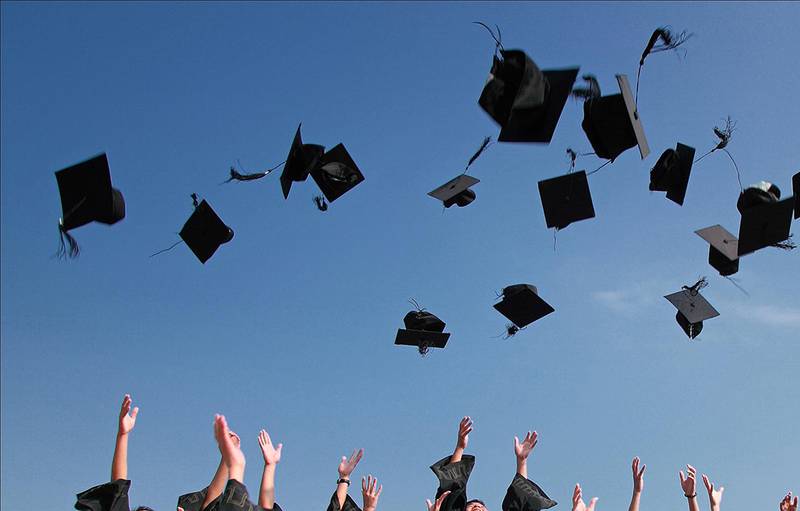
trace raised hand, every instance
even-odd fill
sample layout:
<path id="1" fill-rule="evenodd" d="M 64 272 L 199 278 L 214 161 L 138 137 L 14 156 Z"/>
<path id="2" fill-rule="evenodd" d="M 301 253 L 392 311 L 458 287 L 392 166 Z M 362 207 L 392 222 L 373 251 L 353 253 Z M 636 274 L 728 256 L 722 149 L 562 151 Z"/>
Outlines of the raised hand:
<path id="1" fill-rule="evenodd" d="M 467 437 L 473 428 L 473 420 L 468 416 L 464 416 L 460 422 L 459 426 L 456 449 L 466 450 L 469 438 Z"/>
<path id="2" fill-rule="evenodd" d="M 797 511 L 798 507 L 798 498 L 796 495 L 792 501 L 792 493 L 790 490 L 780 503 L 780 511 Z"/>
<path id="3" fill-rule="evenodd" d="M 679 473 L 681 487 L 683 491 L 685 496 L 689 498 L 696 496 L 696 469 L 692 466 L 687 464 L 687 475 L 685 476 L 682 470 Z"/>
<path id="4" fill-rule="evenodd" d="M 259 434 L 258 439 L 259 445 L 260 445 L 265 465 L 274 465 L 278 463 L 281 457 L 282 443 L 279 443 L 276 449 L 272 444 L 270 436 L 266 431 L 262 429 Z"/>
<path id="5" fill-rule="evenodd" d="M 235 432 L 231 431 L 229 431 L 229 435 L 235 447 L 240 447 L 241 443 L 240 437 Z"/>
<path id="6" fill-rule="evenodd" d="M 368 478 L 362 478 L 362 489 L 363 511 L 374 511 L 377 506 L 378 500 L 382 491 L 382 485 L 378 486 L 378 481 L 369 474 Z"/>
<path id="7" fill-rule="evenodd" d="M 451 492 L 449 491 L 445 491 L 436 499 L 433 504 L 429 499 L 426 499 L 426 505 L 428 511 L 440 511 L 443 502 Z"/>
<path id="8" fill-rule="evenodd" d="M 229 428 L 226 419 L 224 415 L 216 414 L 214 422 L 214 432 L 222 458 L 229 471 L 229 475 L 230 479 L 235 479 L 242 483 L 241 477 L 244 475 L 245 458 L 240 446 L 233 440 L 239 436 L 231 436 Z"/>
<path id="9" fill-rule="evenodd" d="M 361 459 L 363 455 L 363 448 L 358 450 L 359 451 L 354 450 L 349 459 L 347 457 L 343 456 L 340 463 L 338 467 L 338 471 L 340 478 L 347 479 L 353 471 Z"/>
<path id="10" fill-rule="evenodd" d="M 643 489 L 644 484 L 643 475 L 646 469 L 646 465 L 641 465 L 641 469 L 639 469 L 640 463 L 639 457 L 635 457 L 632 462 L 632 468 L 634 487 L 634 493 L 641 493 Z"/>
<path id="11" fill-rule="evenodd" d="M 138 407 L 135 407 L 131 410 L 132 401 L 130 395 L 126 394 L 124 397 L 121 407 L 119 418 L 118 433 L 120 435 L 127 435 L 134 428 L 139 409 Z"/>
<path id="12" fill-rule="evenodd" d="M 722 497 L 724 491 L 724 487 L 720 487 L 717 489 L 715 489 L 714 484 L 710 482 L 708 477 L 703 473 L 702 478 L 705 486 L 707 490 L 709 496 L 710 506 L 713 511 L 715 511 L 719 509 L 721 503 Z"/>
<path id="13" fill-rule="evenodd" d="M 573 503 L 572 510 L 575 511 L 594 511 L 596 503 L 599 499 L 596 497 L 592 498 L 588 507 L 585 504 L 582 498 L 582 491 L 580 486 L 577 482 L 573 493 L 572 502 Z"/>
<path id="14" fill-rule="evenodd" d="M 519 441 L 518 437 L 514 436 L 514 450 L 517 458 L 520 460 L 526 459 L 533 450 L 537 443 L 538 439 L 538 435 L 536 431 L 528 431 L 522 442 Z"/>

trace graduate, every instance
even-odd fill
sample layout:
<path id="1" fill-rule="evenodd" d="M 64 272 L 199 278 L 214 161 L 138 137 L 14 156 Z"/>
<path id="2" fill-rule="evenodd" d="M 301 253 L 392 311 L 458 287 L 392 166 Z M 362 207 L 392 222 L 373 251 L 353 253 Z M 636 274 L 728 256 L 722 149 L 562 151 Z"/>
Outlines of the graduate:
<path id="1" fill-rule="evenodd" d="M 209 511 L 215 509 L 219 502 L 221 496 L 229 477 L 227 467 L 221 457 L 218 466 L 211 482 L 207 487 L 201 490 L 181 495 L 178 499 L 177 508 L 182 511 Z M 238 435 L 231 431 L 229 433 L 233 442 L 238 446 L 240 443 L 240 439 Z"/>
<path id="2" fill-rule="evenodd" d="M 128 436 L 135 426 L 137 416 L 139 411 L 138 406 L 131 409 L 132 399 L 127 393 L 123 400 L 119 416 L 118 427 L 111 471 L 111 481 L 91 488 L 77 495 L 75 509 L 82 511 L 130 511 L 128 496 L 131 481 L 127 479 L 127 464 Z M 140 506 L 133 511 L 153 511 L 150 507 Z"/>
<path id="3" fill-rule="evenodd" d="M 350 457 L 343 456 L 338 467 L 338 476 L 336 489 L 331 498 L 327 511 L 362 511 L 352 498 L 348 495 L 348 491 L 350 484 L 350 476 L 363 456 L 363 449 L 353 450 L 353 452 Z M 367 479 L 363 477 L 361 482 L 362 494 L 363 511 L 376 511 L 379 498 L 382 491 L 382 485 L 379 485 L 377 479 L 370 474 Z"/>
<path id="4" fill-rule="evenodd" d="M 456 447 L 452 455 L 435 463 L 431 468 L 439 481 L 435 502 L 427 501 L 428 511 L 487 511 L 485 503 L 477 499 L 467 500 L 466 486 L 475 461 L 475 456 L 463 454 L 468 444 L 468 437 L 473 428 L 473 422 L 470 417 L 464 417 L 459 425 Z M 556 502 L 550 499 L 540 487 L 527 478 L 527 459 L 537 443 L 538 437 L 537 432 L 529 430 L 521 443 L 515 435 L 514 440 L 514 448 L 516 464 L 516 471 L 502 504 L 502 511 L 538 511 L 556 506 Z"/>

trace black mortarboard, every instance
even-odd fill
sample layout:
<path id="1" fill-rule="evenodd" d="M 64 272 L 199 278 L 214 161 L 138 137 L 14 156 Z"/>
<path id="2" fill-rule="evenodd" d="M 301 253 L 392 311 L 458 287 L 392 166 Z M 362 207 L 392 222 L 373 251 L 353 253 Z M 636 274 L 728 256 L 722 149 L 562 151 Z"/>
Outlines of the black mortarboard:
<path id="1" fill-rule="evenodd" d="M 790 248 L 791 244 L 782 245 L 790 236 L 790 229 L 795 200 L 791 197 L 780 202 L 781 192 L 777 186 L 769 182 L 762 181 L 743 190 L 737 201 L 737 208 L 741 214 L 739 233 L 738 255 L 742 256 L 768 246 L 778 246 L 784 248 Z"/>
<path id="2" fill-rule="evenodd" d="M 311 172 L 312 176 L 327 200 L 331 203 L 364 180 L 364 176 L 350 156 L 343 144 L 340 143 L 322 155 L 317 164 Z"/>
<path id="3" fill-rule="evenodd" d="M 305 181 L 311 171 L 317 164 L 324 151 L 324 146 L 313 144 L 303 144 L 301 134 L 301 126 L 299 124 L 283 169 L 280 179 L 282 190 L 285 198 L 287 198 L 293 182 Z"/>
<path id="4" fill-rule="evenodd" d="M 66 232 L 94 221 L 111 225 L 125 218 L 125 204 L 123 196 L 119 190 L 112 187 L 107 155 L 103 153 L 85 161 L 55 172 L 62 205 L 62 217 L 58 226 L 62 236 L 62 255 L 64 255 L 63 236 L 67 238 L 70 244 L 69 255 L 75 257 L 80 252 L 76 241 Z"/>
<path id="5" fill-rule="evenodd" d="M 794 218 L 796 219 L 800 218 L 800 171 L 793 176 L 792 181 L 793 186 L 794 208 Z"/>
<path id="6" fill-rule="evenodd" d="M 421 310 L 413 310 L 406 314 L 403 321 L 406 329 L 398 329 L 395 341 L 395 345 L 404 345 L 417 346 L 421 354 L 425 354 L 430 347 L 440 348 L 444 348 L 450 336 L 450 333 L 443 333 L 445 327 L 445 323 L 433 314 L 429 312 Z"/>
<path id="7" fill-rule="evenodd" d="M 550 142 L 564 106 L 577 76 L 579 68 L 541 71 L 535 63 L 521 50 L 500 50 L 502 60 L 495 55 L 488 80 L 479 99 L 479 105 L 502 127 L 498 140 L 505 142 Z"/>
<path id="8" fill-rule="evenodd" d="M 709 255 L 708 262 L 713 267 L 723 276 L 729 276 L 737 273 L 739 268 L 738 247 L 738 239 L 724 228 L 719 225 L 715 225 L 695 231 L 699 236 L 709 243 Z"/>
<path id="9" fill-rule="evenodd" d="M 501 302 L 494 305 L 494 308 L 513 323 L 517 328 L 522 328 L 555 311 L 549 304 L 539 297 L 535 286 L 528 284 L 516 284 L 504 288 Z"/>
<path id="10" fill-rule="evenodd" d="M 702 329 L 702 322 L 720 315 L 703 296 L 696 289 L 686 288 L 678 292 L 665 296 L 678 310 L 676 317 L 677 322 L 688 336 L 693 339 L 699 334 Z"/>
<path id="11" fill-rule="evenodd" d="M 650 181 L 649 190 L 654 191 L 667 191 L 667 198 L 678 204 L 683 205 L 684 200 L 692 167 L 695 152 L 694 148 L 677 142 L 676 149 L 666 149 L 650 172 Z"/>
<path id="12" fill-rule="evenodd" d="M 587 176 L 585 171 L 579 171 L 541 181 L 539 181 L 538 186 L 543 207 L 547 226 L 549 228 L 563 229 L 572 222 L 593 218 L 595 214 L 588 184 Z"/>
<path id="13" fill-rule="evenodd" d="M 588 99 L 584 104 L 584 118 L 582 126 L 597 156 L 613 160 L 623 152 L 628 149 L 638 145 L 642 160 L 649 154 L 649 148 L 630 87 L 626 75 L 616 75 L 621 93 L 612 95 Z"/>
<path id="14" fill-rule="evenodd" d="M 476 193 L 468 188 L 480 182 L 480 180 L 471 176 L 464 174 L 460 175 L 428 193 L 428 195 L 443 202 L 444 206 L 448 208 L 455 204 L 461 207 L 468 205 L 476 198 Z"/>
<path id="15" fill-rule="evenodd" d="M 234 237 L 234 231 L 224 223 L 204 199 L 196 208 L 181 230 L 179 235 L 196 256 L 203 264 L 213 255 L 220 245 L 226 243 Z"/>
<path id="16" fill-rule="evenodd" d="M 105 152 L 85 161 L 55 172 L 61 199 L 62 209 L 62 224 L 65 231 L 73 229 L 94 221 L 111 225 L 125 218 L 125 203 L 121 192 L 112 187 L 108 162 Z"/>

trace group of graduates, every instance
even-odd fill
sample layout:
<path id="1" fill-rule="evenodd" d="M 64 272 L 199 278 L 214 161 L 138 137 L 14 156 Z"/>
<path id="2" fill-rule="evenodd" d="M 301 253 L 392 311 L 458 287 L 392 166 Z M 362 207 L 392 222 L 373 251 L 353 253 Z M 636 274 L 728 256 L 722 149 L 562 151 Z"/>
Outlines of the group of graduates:
<path id="1" fill-rule="evenodd" d="M 240 447 L 240 437 L 230 429 L 225 416 L 217 414 L 214 419 L 214 433 L 221 455 L 221 459 L 211 483 L 202 490 L 179 496 L 176 511 L 283 511 L 275 501 L 275 471 L 281 458 L 282 444 L 274 445 L 266 430 L 261 429 L 258 439 L 263 454 L 264 466 L 257 503 L 253 503 L 244 484 L 245 458 Z M 435 501 L 426 500 L 427 511 L 489 511 L 484 502 L 478 499 L 468 499 L 466 492 L 467 483 L 475 462 L 475 456 L 464 454 L 473 425 L 471 417 L 465 417 L 460 421 L 455 451 L 430 467 L 439 480 Z M 128 496 L 131 481 L 127 479 L 127 460 L 128 438 L 135 425 L 139 409 L 132 406 L 131 395 L 125 395 L 121 408 L 110 482 L 93 487 L 77 495 L 76 509 L 80 511 L 130 511 Z M 522 441 L 514 437 L 516 472 L 502 503 L 502 511 L 538 511 L 554 507 L 557 503 L 548 497 L 544 490 L 528 478 L 527 459 L 537 444 L 538 436 L 536 431 L 528 431 Z M 349 458 L 343 456 L 338 467 L 338 481 L 326 511 L 375 511 L 383 488 L 372 475 L 361 479 L 362 505 L 361 509 L 349 495 L 350 476 L 363 456 L 363 449 L 358 449 Z M 681 489 L 688 501 L 689 511 L 699 511 L 696 487 L 696 469 L 687 464 L 687 472 L 679 471 Z M 632 460 L 633 490 L 629 511 L 639 511 L 640 500 L 644 485 L 645 466 L 637 457 Z M 702 473 L 702 479 L 708 494 L 711 511 L 720 511 L 724 487 L 717 487 Z M 592 498 L 588 505 L 584 502 L 581 486 L 576 483 L 572 498 L 572 511 L 594 511 L 598 498 Z M 789 492 L 779 503 L 779 511 L 798 511 L 798 497 Z M 150 507 L 140 506 L 133 511 L 153 511 Z"/>

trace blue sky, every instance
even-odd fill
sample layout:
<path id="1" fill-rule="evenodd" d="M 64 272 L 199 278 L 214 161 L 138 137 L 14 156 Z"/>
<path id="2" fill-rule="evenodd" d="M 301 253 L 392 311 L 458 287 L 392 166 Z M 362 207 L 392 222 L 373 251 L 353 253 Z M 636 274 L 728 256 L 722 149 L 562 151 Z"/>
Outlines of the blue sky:
<path id="1" fill-rule="evenodd" d="M 791 195 L 791 176 L 799 170 L 796 130 L 800 4 L 794 3 L 64 3 L 2 2 L 2 183 L 2 246 L 2 509 L 51 509 L 71 508 L 75 493 L 108 478 L 119 401 L 127 391 L 142 410 L 130 443 L 131 502 L 171 510 L 178 495 L 207 485 L 219 460 L 211 429 L 213 413 L 223 412 L 244 441 L 249 489 L 256 492 L 262 464 L 255 436 L 263 426 L 285 447 L 278 473 L 277 501 L 287 510 L 325 506 L 334 488 L 338 458 L 359 446 L 367 451 L 355 475 L 376 474 L 384 485 L 381 510 L 421 509 L 436 487 L 428 466 L 452 450 L 459 417 L 469 414 L 477 422 L 468 451 L 478 456 L 469 491 L 497 510 L 514 472 L 512 438 L 534 427 L 541 435 L 528 472 L 566 510 L 575 481 L 605 509 L 624 509 L 631 494 L 630 459 L 637 454 L 648 465 L 642 508 L 657 511 L 685 507 L 676 472 L 690 462 L 725 487 L 725 510 L 770 509 L 790 489 L 800 492 L 798 417 L 798 253 L 769 249 L 743 258 L 737 275 L 749 298 L 707 266 L 707 245 L 692 231 L 719 223 L 736 234 L 738 183 L 728 157 L 715 152 L 694 167 L 683 208 L 648 190 L 649 171 L 663 150 L 681 141 L 703 153 L 717 142 L 711 130 L 729 115 L 738 123 L 730 147 L 745 185 L 767 179 Z M 475 19 L 501 26 L 505 47 L 524 49 L 543 69 L 574 66 L 597 76 L 604 94 L 616 92 L 615 73 L 626 73 L 634 84 L 639 56 L 653 29 L 663 24 L 693 32 L 682 58 L 670 52 L 649 56 L 642 74 L 639 108 L 652 153 L 644 162 L 632 149 L 589 179 L 597 218 L 570 225 L 556 237 L 546 229 L 536 182 L 567 171 L 566 147 L 591 151 L 581 127 L 582 104 L 568 100 L 551 145 L 494 144 L 471 168 L 478 200 L 466 208 L 443 211 L 426 193 L 459 173 L 484 136 L 498 134 L 498 128 L 476 104 L 491 64 L 493 43 Z M 342 141 L 367 179 L 323 214 L 313 208 L 314 181 L 297 184 L 284 202 L 276 174 L 256 182 L 219 185 L 237 158 L 251 171 L 283 162 L 299 122 L 306 141 L 332 147 Z M 125 195 L 128 216 L 113 227 L 95 224 L 73 231 L 84 250 L 76 261 L 53 260 L 61 211 L 53 172 L 101 152 L 107 152 L 114 183 Z M 191 211 L 190 192 L 205 198 L 237 235 L 204 266 L 182 245 L 152 260 L 148 255 L 171 244 Z M 498 338 L 506 321 L 492 309 L 497 289 L 519 282 L 533 283 L 556 311 L 508 340 Z M 443 319 L 452 335 L 448 347 L 425 358 L 392 344 L 411 297 Z M 693 343 L 683 335 L 664 296 L 706 274 L 710 280 L 704 294 L 720 313 Z M 602 162 L 584 156 L 577 167 L 591 171 Z"/>

